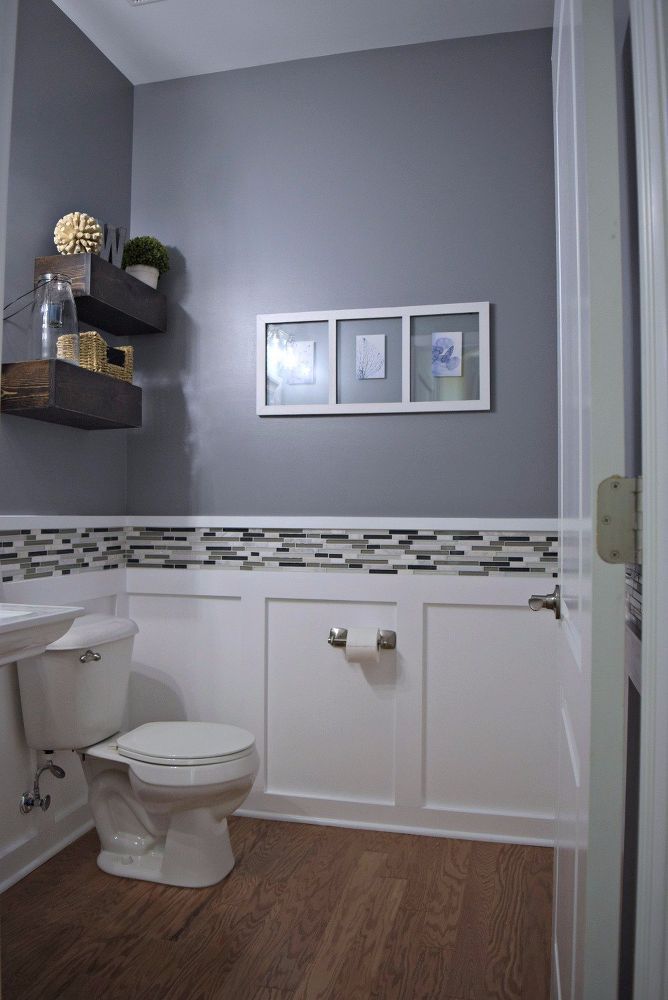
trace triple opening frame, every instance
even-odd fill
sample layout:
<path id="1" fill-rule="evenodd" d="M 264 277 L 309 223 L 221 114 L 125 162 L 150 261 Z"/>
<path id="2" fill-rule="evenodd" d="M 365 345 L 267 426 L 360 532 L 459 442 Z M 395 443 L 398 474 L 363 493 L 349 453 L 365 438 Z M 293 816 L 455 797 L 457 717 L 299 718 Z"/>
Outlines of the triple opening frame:
<path id="1" fill-rule="evenodd" d="M 257 415 L 269 416 L 479 411 L 490 410 L 490 302 L 476 302 L 405 307 L 257 315 Z M 369 334 L 373 348 L 382 351 L 382 366 L 378 360 L 376 372 L 360 374 L 360 342 Z M 448 359 L 439 367 L 439 352 L 446 344 Z"/>

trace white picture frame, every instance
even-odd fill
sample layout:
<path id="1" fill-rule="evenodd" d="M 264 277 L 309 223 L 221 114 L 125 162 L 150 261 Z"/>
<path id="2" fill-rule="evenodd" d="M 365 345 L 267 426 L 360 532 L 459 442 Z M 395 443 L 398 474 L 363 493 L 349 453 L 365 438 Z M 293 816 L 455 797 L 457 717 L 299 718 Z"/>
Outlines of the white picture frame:
<path id="1" fill-rule="evenodd" d="M 259 416 L 323 415 L 352 415 L 357 414 L 489 411 L 491 407 L 490 374 L 490 302 L 468 302 L 389 308 L 354 310 L 335 310 L 297 313 L 263 314 L 257 316 L 257 366 L 256 411 Z M 475 398 L 437 399 L 418 401 L 411 398 L 411 321 L 420 316 L 445 316 L 476 313 L 477 337 L 477 355 L 479 368 L 478 393 Z M 386 402 L 341 403 L 337 401 L 337 329 L 340 321 L 367 319 L 395 319 L 401 317 L 402 329 L 402 343 L 401 400 Z M 300 322 L 307 323 L 327 322 L 328 326 L 328 401 L 324 403 L 295 403 L 275 404 L 267 403 L 267 327 Z M 439 381 L 457 384 L 458 379 L 443 379 Z M 466 364 L 466 353 L 462 350 L 464 369 Z"/>

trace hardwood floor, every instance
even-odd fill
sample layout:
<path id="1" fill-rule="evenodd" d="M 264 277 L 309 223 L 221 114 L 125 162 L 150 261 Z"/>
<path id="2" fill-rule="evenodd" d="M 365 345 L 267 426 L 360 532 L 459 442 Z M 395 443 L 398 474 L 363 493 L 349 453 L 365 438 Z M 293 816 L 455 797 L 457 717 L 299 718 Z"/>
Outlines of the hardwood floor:
<path id="1" fill-rule="evenodd" d="M 546 849 L 234 818 L 229 825 L 237 863 L 231 875 L 218 886 L 193 891 L 107 876 L 96 868 L 97 840 L 95 833 L 86 835 L 5 893 L 2 898 L 3 1000 L 334 1000 L 548 1000 L 552 852 Z"/>

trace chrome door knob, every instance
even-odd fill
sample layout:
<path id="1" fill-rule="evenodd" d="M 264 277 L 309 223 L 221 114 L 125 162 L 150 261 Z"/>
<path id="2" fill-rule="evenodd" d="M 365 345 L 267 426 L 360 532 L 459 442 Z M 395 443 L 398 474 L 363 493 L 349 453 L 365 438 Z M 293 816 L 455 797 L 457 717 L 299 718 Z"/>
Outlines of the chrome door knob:
<path id="1" fill-rule="evenodd" d="M 544 595 L 532 595 L 529 599 L 528 604 L 532 611 L 548 610 L 553 612 L 556 619 L 560 619 L 561 615 L 560 589 L 559 585 L 555 585 L 554 591 L 550 594 Z"/>

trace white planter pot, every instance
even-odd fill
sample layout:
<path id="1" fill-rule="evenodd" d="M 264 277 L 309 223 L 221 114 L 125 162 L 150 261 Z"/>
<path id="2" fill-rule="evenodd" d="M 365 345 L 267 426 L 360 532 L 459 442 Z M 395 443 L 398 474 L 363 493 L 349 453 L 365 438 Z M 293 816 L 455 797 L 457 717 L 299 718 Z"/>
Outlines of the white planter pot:
<path id="1" fill-rule="evenodd" d="M 143 265 L 130 265 L 125 268 L 126 272 L 131 275 L 147 284 L 153 288 L 157 288 L 159 276 L 159 270 L 154 267 Z"/>

